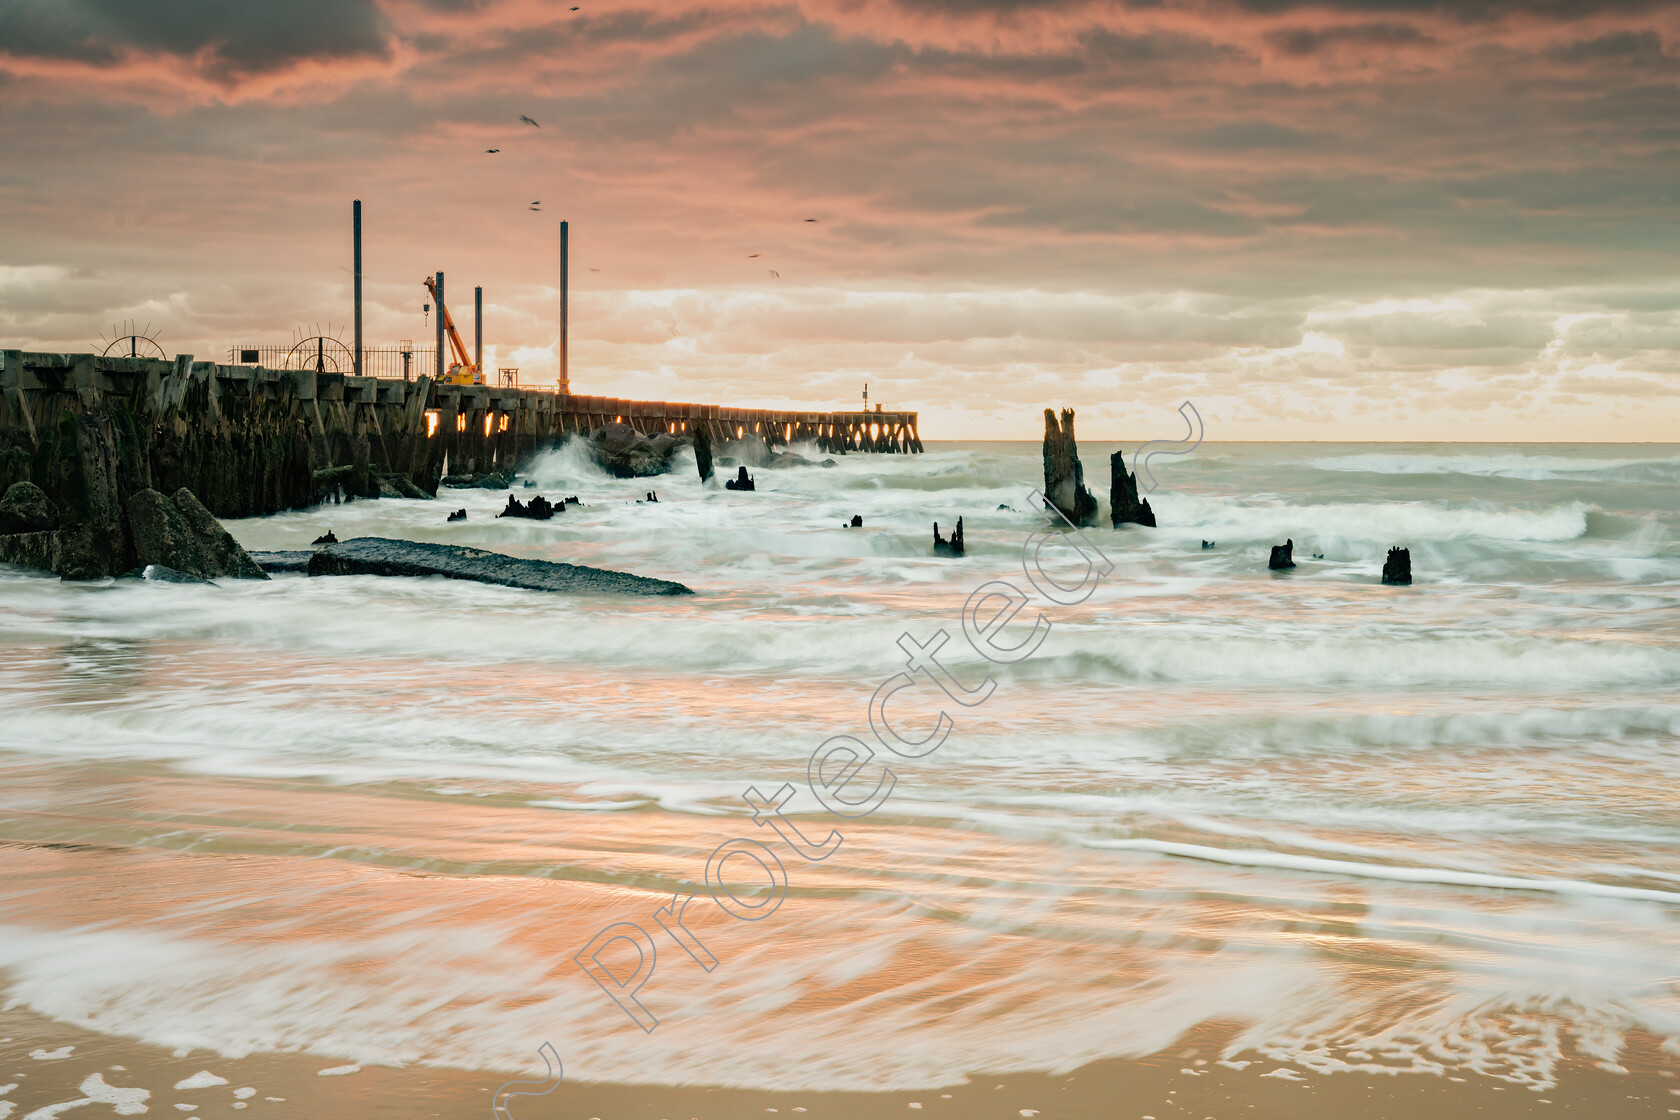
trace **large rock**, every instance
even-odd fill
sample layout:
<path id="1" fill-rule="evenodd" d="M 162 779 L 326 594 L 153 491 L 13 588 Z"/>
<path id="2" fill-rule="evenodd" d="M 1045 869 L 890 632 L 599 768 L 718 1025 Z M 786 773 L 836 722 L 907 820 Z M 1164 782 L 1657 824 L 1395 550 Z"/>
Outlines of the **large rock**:
<path id="1" fill-rule="evenodd" d="M 586 445 L 593 459 L 607 472 L 619 478 L 648 477 L 669 472 L 671 458 L 681 441 L 666 432 L 647 437 L 624 423 L 613 422 L 590 432 Z"/>
<path id="2" fill-rule="evenodd" d="M 0 534 L 52 532 L 60 527 L 60 514 L 57 506 L 40 487 L 29 481 L 18 481 L 8 488 L 0 499 Z"/>
<path id="3" fill-rule="evenodd" d="M 749 433 L 738 439 L 728 441 L 719 448 L 718 464 L 725 466 L 746 466 L 758 469 L 776 469 L 817 466 L 831 467 L 837 465 L 830 459 L 818 464 L 793 451 L 775 452 L 757 433 Z"/>
<path id="4" fill-rule="evenodd" d="M 1075 411 L 1063 408 L 1059 425 L 1054 410 L 1046 408 L 1045 413 L 1045 434 L 1043 444 L 1044 488 L 1048 506 L 1054 506 L 1075 526 L 1083 527 L 1095 524 L 1097 513 L 1097 501 L 1083 483 L 1083 470 L 1078 456 L 1073 427 Z"/>
<path id="5" fill-rule="evenodd" d="M 1293 541 L 1289 539 L 1282 545 L 1276 545 L 1272 546 L 1268 564 L 1269 570 L 1286 570 L 1296 566 L 1292 558 Z"/>
<path id="6" fill-rule="evenodd" d="M 60 566 L 60 532 L 38 532 L 0 535 L 0 563 L 14 564 L 56 572 Z"/>
<path id="7" fill-rule="evenodd" d="M 1157 522 L 1148 501 L 1139 497 L 1136 477 L 1126 470 L 1124 451 L 1115 451 L 1111 457 L 1111 523 L 1114 528 L 1127 523 L 1156 527 Z"/>
<path id="8" fill-rule="evenodd" d="M 671 595 L 693 594 L 692 590 L 679 583 L 579 565 L 515 558 L 474 548 L 369 537 L 359 538 L 326 547 L 312 555 L 308 569 L 310 576 L 351 575 L 414 576 L 440 576 L 532 590 L 606 594 Z"/>
<path id="9" fill-rule="evenodd" d="M 158 565 L 204 579 L 226 576 L 267 580 L 267 575 L 187 488 L 183 488 L 168 497 L 148 488 L 129 497 L 126 510 L 138 566 Z"/>
<path id="10" fill-rule="evenodd" d="M 310 561 L 315 554 L 313 550 L 287 550 L 285 551 L 260 551 L 250 553 L 251 558 L 266 572 L 272 572 L 307 574 Z"/>

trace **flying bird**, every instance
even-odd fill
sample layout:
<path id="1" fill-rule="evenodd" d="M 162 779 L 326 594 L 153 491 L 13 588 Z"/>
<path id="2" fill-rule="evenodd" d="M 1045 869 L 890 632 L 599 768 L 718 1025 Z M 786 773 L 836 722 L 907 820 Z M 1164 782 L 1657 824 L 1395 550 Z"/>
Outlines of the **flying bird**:
<path id="1" fill-rule="evenodd" d="M 759 253 L 749 254 L 747 259 L 752 259 L 757 258 L 761 256 Z"/>
<path id="2" fill-rule="evenodd" d="M 499 152 L 499 149 L 487 149 L 485 154 L 495 154 Z"/>
<path id="3" fill-rule="evenodd" d="M 581 8 L 575 6 L 570 8 L 571 11 L 579 11 L 580 9 Z"/>
<path id="4" fill-rule="evenodd" d="M 804 221 L 808 223 L 813 223 L 818 222 L 818 219 L 812 218 L 808 218 Z"/>
<path id="5" fill-rule="evenodd" d="M 530 124 L 531 126 L 540 128 L 540 124 L 528 116 L 521 114 L 520 119 L 522 122 Z"/>
<path id="6" fill-rule="evenodd" d="M 592 268 L 594 267 L 588 269 L 588 271 L 593 272 L 598 272 L 602 271 L 598 268 Z"/>
<path id="7" fill-rule="evenodd" d="M 778 279 L 780 279 L 779 272 L 776 270 L 772 269 L 768 270 L 771 277 Z"/>

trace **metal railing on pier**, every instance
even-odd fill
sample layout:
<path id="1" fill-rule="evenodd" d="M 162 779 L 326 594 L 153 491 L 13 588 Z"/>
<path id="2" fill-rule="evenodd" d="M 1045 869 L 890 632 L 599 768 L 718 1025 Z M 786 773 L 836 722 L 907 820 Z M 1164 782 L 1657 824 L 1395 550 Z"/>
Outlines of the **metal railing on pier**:
<path id="1" fill-rule="evenodd" d="M 295 345 L 237 346 L 229 349 L 228 365 L 253 365 L 274 369 L 296 369 L 345 374 L 354 374 L 353 349 L 334 339 L 322 336 Z M 435 349 L 431 346 L 410 346 L 363 348 L 362 376 L 407 380 L 435 374 Z"/>

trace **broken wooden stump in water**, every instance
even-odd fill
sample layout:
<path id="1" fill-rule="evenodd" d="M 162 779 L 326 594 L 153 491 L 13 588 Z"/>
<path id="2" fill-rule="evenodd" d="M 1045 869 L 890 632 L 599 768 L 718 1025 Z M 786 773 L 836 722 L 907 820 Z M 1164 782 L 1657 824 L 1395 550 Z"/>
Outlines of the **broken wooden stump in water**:
<path id="1" fill-rule="evenodd" d="M 1147 499 L 1140 499 L 1136 477 L 1125 470 L 1125 451 L 1115 451 L 1111 457 L 1111 525 L 1117 529 L 1121 524 L 1137 524 L 1149 527 L 1157 527 L 1156 519 Z"/>
<path id="2" fill-rule="evenodd" d="M 522 503 L 510 493 L 507 506 L 496 516 L 542 520 L 552 519 L 557 508 L 540 495 L 536 495 L 528 503 Z M 564 510 L 563 502 L 559 509 Z"/>
<path id="3" fill-rule="evenodd" d="M 1381 580 L 1382 584 L 1407 585 L 1412 584 L 1412 579 L 1409 549 L 1391 546 L 1383 568 Z"/>
<path id="4" fill-rule="evenodd" d="M 699 423 L 692 426 L 693 445 L 699 477 L 703 483 L 713 477 L 713 462 L 710 439 L 704 423 Z"/>
<path id="5" fill-rule="evenodd" d="M 1073 526 L 1084 527 L 1094 524 L 1097 516 L 1097 500 L 1083 484 L 1083 470 L 1079 459 L 1073 430 L 1074 410 L 1063 408 L 1059 424 L 1053 410 L 1046 408 L 1045 413 L 1045 433 L 1043 444 L 1044 490 L 1047 508 L 1055 507 Z"/>
<path id="6" fill-rule="evenodd" d="M 934 554 L 940 556 L 962 557 L 964 552 L 963 519 L 959 517 L 956 527 L 949 540 L 941 536 L 937 521 L 933 526 L 934 540 L 933 544 Z"/>

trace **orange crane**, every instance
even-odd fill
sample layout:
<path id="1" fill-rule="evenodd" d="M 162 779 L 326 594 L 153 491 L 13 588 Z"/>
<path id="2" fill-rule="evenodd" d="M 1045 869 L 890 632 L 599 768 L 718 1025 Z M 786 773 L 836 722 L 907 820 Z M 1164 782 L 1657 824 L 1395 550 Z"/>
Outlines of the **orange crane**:
<path id="1" fill-rule="evenodd" d="M 484 373 L 472 360 L 442 300 L 438 299 L 433 276 L 426 276 L 424 286 L 431 295 L 443 322 L 453 354 L 457 360 L 449 366 L 443 382 L 456 385 L 485 385 Z"/>

